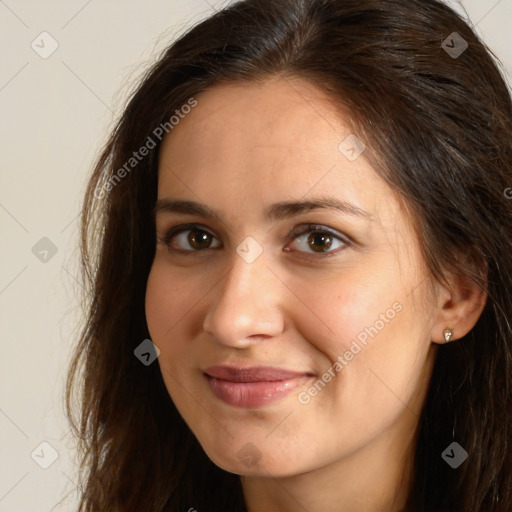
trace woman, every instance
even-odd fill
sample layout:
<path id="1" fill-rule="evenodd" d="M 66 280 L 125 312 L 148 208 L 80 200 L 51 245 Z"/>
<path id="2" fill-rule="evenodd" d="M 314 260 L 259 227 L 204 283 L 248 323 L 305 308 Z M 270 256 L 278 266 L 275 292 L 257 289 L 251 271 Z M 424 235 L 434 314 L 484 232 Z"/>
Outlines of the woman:
<path id="1" fill-rule="evenodd" d="M 68 413 L 80 440 L 84 487 L 80 511 L 394 511 L 507 512 L 512 509 L 512 334 L 508 319 L 512 313 L 512 202 L 512 105 L 509 91 L 487 48 L 450 8 L 434 0 L 244 0 L 214 15 L 174 42 L 146 76 L 131 99 L 91 177 L 84 205 L 82 229 L 83 266 L 91 297 L 89 312 L 68 378 Z M 80 417 L 74 420 L 72 391 L 80 383 Z"/>

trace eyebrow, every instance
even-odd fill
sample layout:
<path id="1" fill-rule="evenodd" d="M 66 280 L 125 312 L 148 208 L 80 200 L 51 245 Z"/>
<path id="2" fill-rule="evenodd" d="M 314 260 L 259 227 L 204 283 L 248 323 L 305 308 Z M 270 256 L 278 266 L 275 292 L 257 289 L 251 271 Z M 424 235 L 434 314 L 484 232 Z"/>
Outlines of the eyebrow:
<path id="1" fill-rule="evenodd" d="M 371 220 L 373 216 L 361 208 L 346 201 L 330 196 L 323 196 L 306 200 L 281 202 L 270 205 L 265 212 L 264 217 L 267 222 L 272 222 L 295 216 L 312 211 L 322 209 L 333 210 L 346 215 L 364 218 Z M 161 212 L 174 213 L 192 214 L 214 219 L 222 222 L 220 214 L 203 204 L 194 201 L 186 200 L 173 200 L 168 198 L 158 199 L 152 211 L 154 216 Z"/>

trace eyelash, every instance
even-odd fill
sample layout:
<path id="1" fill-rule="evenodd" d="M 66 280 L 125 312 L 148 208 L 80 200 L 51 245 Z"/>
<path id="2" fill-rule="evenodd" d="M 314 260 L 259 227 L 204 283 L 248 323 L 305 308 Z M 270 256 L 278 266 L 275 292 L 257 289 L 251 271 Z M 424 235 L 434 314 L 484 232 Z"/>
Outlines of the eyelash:
<path id="1" fill-rule="evenodd" d="M 326 226 L 314 224 L 310 224 L 295 228 L 290 235 L 293 241 L 304 235 L 315 233 L 326 234 L 335 239 L 343 243 L 344 246 L 333 251 L 322 252 L 316 253 L 312 252 L 298 251 L 298 252 L 320 257 L 329 257 L 334 255 L 353 245 L 353 241 L 347 235 L 343 235 Z M 176 249 L 170 246 L 172 239 L 179 234 L 189 231 L 196 231 L 206 233 L 215 238 L 215 236 L 207 229 L 199 224 L 186 224 L 176 226 L 170 229 L 159 241 L 165 245 L 169 251 L 186 255 L 219 249 L 219 247 L 196 250 Z"/>

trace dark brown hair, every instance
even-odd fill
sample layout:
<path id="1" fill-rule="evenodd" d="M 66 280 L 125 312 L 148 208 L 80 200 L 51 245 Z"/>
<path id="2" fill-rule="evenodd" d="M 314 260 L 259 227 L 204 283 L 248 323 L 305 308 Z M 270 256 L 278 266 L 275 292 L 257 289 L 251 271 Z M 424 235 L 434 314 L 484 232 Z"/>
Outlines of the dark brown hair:
<path id="1" fill-rule="evenodd" d="M 469 276 L 488 291 L 487 304 L 475 327 L 465 337 L 440 348 L 420 422 L 413 483 L 407 506 L 407 511 L 510 512 L 512 508 L 512 312 L 512 203 L 506 191 L 512 184 L 512 105 L 509 91 L 493 57 L 465 21 L 443 3 L 435 0 L 244 0 L 203 21 L 173 43 L 145 76 L 125 109 L 91 176 L 83 207 L 81 241 L 83 274 L 88 293 L 87 316 L 68 377 L 67 412 L 80 442 L 81 482 L 80 512 L 179 511 L 240 512 L 245 510 L 239 477 L 221 470 L 209 460 L 171 401 L 157 364 L 145 366 L 134 356 L 134 349 L 149 336 L 144 306 L 146 284 L 155 251 L 155 229 L 152 211 L 156 198 L 159 142 L 153 131 L 202 90 L 223 82 L 263 80 L 273 76 L 298 77 L 314 83 L 350 112 L 355 131 L 377 163 L 375 168 L 412 211 L 425 259 L 434 276 L 442 281 L 444 268 Z M 447 466 L 440 453 L 455 439 L 470 456 L 457 470 Z M 158 144 L 121 179 L 111 180 L 150 136 Z M 449 54 L 455 36 L 469 45 L 460 55 Z M 73 403 L 76 397 L 80 404 L 77 418 Z"/>

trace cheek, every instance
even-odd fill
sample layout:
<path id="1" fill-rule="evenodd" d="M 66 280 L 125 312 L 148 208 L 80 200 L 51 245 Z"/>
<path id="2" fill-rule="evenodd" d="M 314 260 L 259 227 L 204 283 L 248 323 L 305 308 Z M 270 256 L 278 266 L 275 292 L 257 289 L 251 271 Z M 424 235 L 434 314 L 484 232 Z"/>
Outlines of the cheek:
<path id="1" fill-rule="evenodd" d="M 417 284 L 390 262 L 381 261 L 377 264 L 341 270 L 329 279 L 314 282 L 303 279 L 301 286 L 303 302 L 317 315 L 317 319 L 302 306 L 303 313 L 295 312 L 293 317 L 298 320 L 297 328 L 313 349 L 310 353 L 317 365 L 315 369 L 322 374 L 329 371 L 337 376 L 330 381 L 330 392 L 324 393 L 318 403 L 329 401 L 331 406 L 338 403 L 349 409 L 365 403 L 371 403 L 374 411 L 387 407 L 391 410 L 400 403 L 390 389 L 405 399 L 411 386 L 418 379 L 430 345 L 427 334 L 430 319 L 427 312 L 418 307 L 424 288 L 420 286 L 411 295 L 411 289 Z M 322 353 L 324 357 L 318 359 L 318 353 Z M 368 272 L 367 268 L 379 269 Z"/>
<path id="2" fill-rule="evenodd" d="M 145 307 L 147 324 L 151 339 L 161 352 L 158 360 L 165 378 L 166 373 L 174 376 L 179 375 L 182 380 L 189 369 L 196 363 L 198 345 L 192 342 L 201 335 L 205 312 L 205 297 L 211 286 L 204 275 L 196 271 L 192 271 L 188 268 L 171 267 L 165 259 L 156 257 L 149 275 L 146 288 Z"/>
<path id="3" fill-rule="evenodd" d="M 353 266 L 339 271 L 324 279 L 318 280 L 296 278 L 296 283 L 290 288 L 301 290 L 300 296 L 302 303 L 297 305 L 292 317 L 301 323 L 296 326 L 305 338 L 332 361 L 351 348 L 355 340 L 363 348 L 377 335 L 389 329 L 390 325 L 397 322 L 402 307 L 398 300 L 404 295 L 395 275 L 371 272 L 365 268 Z"/>
<path id="4" fill-rule="evenodd" d="M 145 302 L 146 319 L 151 339 L 160 350 L 160 354 L 157 360 L 168 392 L 178 409 L 182 410 L 184 401 L 180 393 L 181 386 L 177 382 L 183 382 L 187 374 L 188 362 L 190 355 L 187 350 L 189 343 L 179 343 L 179 339 L 185 339 L 181 330 L 184 322 L 181 321 L 191 309 L 189 302 L 192 298 L 183 293 L 184 287 L 176 277 L 175 273 L 171 273 L 164 263 L 156 259 L 152 267 L 147 282 Z"/>
<path id="5" fill-rule="evenodd" d="M 154 263 L 149 274 L 146 290 L 145 305 L 146 318 L 151 337 L 155 343 L 159 340 L 167 322 L 165 311 L 174 311 L 171 307 L 172 301 L 169 291 L 167 283 L 159 269 L 158 265 Z"/>
<path id="6" fill-rule="evenodd" d="M 149 275 L 146 289 L 145 306 L 146 318 L 152 341 L 162 350 L 169 350 L 169 345 L 166 340 L 171 339 L 178 324 L 180 319 L 184 317 L 191 308 L 189 302 L 193 298 L 183 291 L 188 288 L 180 283 L 180 279 L 170 273 L 161 262 L 155 260 Z"/>

